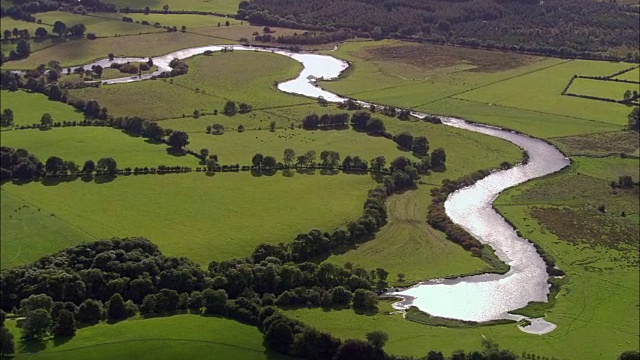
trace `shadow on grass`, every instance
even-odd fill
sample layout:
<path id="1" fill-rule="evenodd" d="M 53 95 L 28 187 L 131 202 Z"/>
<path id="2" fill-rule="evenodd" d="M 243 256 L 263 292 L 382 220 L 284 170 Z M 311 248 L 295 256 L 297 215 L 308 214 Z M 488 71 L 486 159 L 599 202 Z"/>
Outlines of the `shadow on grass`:
<path id="1" fill-rule="evenodd" d="M 182 157 L 187 155 L 187 153 L 185 150 L 181 149 L 177 149 L 172 147 L 168 147 L 166 150 L 167 154 L 177 157 Z"/>
<path id="2" fill-rule="evenodd" d="M 69 341 L 74 337 L 72 336 L 62 336 L 58 337 L 54 337 L 53 340 L 54 347 L 56 347 L 62 345 L 63 345 Z"/>
<path id="3" fill-rule="evenodd" d="M 38 341 L 34 340 L 30 341 L 21 340 L 20 343 L 20 352 L 25 353 L 37 353 L 46 349 L 46 344 L 42 341 Z"/>
<path id="4" fill-rule="evenodd" d="M 324 169 L 320 170 L 320 175 L 326 175 L 333 176 L 338 175 L 340 171 L 336 169 Z"/>
<path id="5" fill-rule="evenodd" d="M 114 175 L 102 175 L 100 176 L 96 176 L 94 180 L 95 183 L 98 184 L 102 184 L 111 182 L 117 177 Z"/>
<path id="6" fill-rule="evenodd" d="M 445 170 L 447 169 L 445 164 L 441 165 L 437 167 L 435 167 L 429 170 L 433 171 L 431 172 L 437 172 L 439 173 L 447 171 Z"/>

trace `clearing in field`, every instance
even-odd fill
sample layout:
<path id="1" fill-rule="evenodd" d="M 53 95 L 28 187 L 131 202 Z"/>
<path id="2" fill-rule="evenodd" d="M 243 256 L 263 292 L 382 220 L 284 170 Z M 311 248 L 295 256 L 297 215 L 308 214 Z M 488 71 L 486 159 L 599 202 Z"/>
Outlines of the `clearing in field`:
<path id="1" fill-rule="evenodd" d="M 239 323 L 235 321 L 216 317 L 191 315 L 176 315 L 168 317 L 128 320 L 112 324 L 103 323 L 80 329 L 72 339 L 61 343 L 50 339 L 41 346 L 30 344 L 25 347 L 20 343 L 18 330 L 15 326 L 15 321 L 7 321 L 7 325 L 16 338 L 16 359 L 32 358 L 49 360 L 74 358 L 79 359 L 129 358 L 148 359 L 200 358 L 215 354 L 221 358 L 248 359 L 269 359 L 276 360 L 289 358 L 283 355 L 266 351 L 262 343 L 263 336 L 256 327 Z M 127 339 L 122 339 L 122 334 L 127 334 Z"/>
<path id="2" fill-rule="evenodd" d="M 219 173 L 213 176 L 197 173 L 165 175 L 120 176 L 110 182 L 98 184 L 79 181 L 63 182 L 55 186 L 45 186 L 36 182 L 23 185 L 5 184 L 2 190 L 17 199 L 44 209 L 62 221 L 71 224 L 95 238 L 143 236 L 156 243 L 167 256 L 185 256 L 204 266 L 213 260 L 223 260 L 247 256 L 261 243 L 291 242 L 297 234 L 316 228 L 329 232 L 360 216 L 367 192 L 376 185 L 369 175 L 322 175 L 296 174 L 292 177 L 286 177 L 280 172 L 272 176 L 255 177 L 248 173 Z M 50 241 L 52 235 L 44 227 L 31 230 L 43 241 Z M 49 248 L 47 252 L 33 253 L 33 257 L 23 261 L 33 261 L 51 252 Z M 3 254 L 6 247 L 11 242 L 2 240 Z"/>
<path id="3" fill-rule="evenodd" d="M 3 110 L 8 108 L 13 110 L 14 116 L 14 124 L 17 126 L 39 124 L 43 114 L 48 113 L 53 117 L 54 121 L 82 121 L 84 118 L 83 114 L 71 106 L 58 102 L 48 100 L 47 96 L 37 93 L 32 93 L 22 90 L 12 92 L 5 90 L 0 91 L 1 103 L 0 108 Z"/>
<path id="4" fill-rule="evenodd" d="M 163 143 L 156 144 L 144 138 L 131 136 L 119 130 L 107 127 L 89 127 L 75 127 L 53 128 L 49 130 L 32 129 L 3 132 L 0 138 L 3 145 L 15 148 L 23 148 L 36 155 L 43 163 L 51 156 L 58 156 L 65 160 L 71 160 L 81 167 L 86 160 L 91 160 L 95 162 L 104 157 L 112 157 L 117 163 L 119 168 L 132 167 L 156 167 L 160 165 L 177 166 L 175 165 L 197 167 L 200 160 L 191 155 L 183 154 L 176 156 L 169 152 L 169 147 Z"/>

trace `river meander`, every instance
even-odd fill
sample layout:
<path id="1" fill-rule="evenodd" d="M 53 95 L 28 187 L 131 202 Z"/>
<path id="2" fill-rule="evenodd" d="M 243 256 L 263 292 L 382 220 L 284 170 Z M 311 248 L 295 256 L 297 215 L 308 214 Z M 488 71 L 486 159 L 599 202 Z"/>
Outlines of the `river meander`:
<path id="1" fill-rule="evenodd" d="M 392 294 L 401 296 L 406 300 L 395 305 L 399 308 L 414 306 L 434 316 L 479 322 L 500 319 L 520 319 L 524 317 L 508 314 L 532 301 L 546 301 L 549 290 L 548 278 L 544 262 L 530 242 L 517 235 L 513 229 L 492 207 L 492 203 L 503 190 L 533 179 L 556 172 L 569 165 L 569 160 L 553 146 L 541 140 L 498 128 L 472 124 L 460 119 L 442 118 L 445 125 L 501 138 L 511 142 L 529 153 L 530 158 L 527 164 L 496 172 L 468 187 L 451 194 L 445 204 L 445 211 L 451 219 L 475 236 L 482 242 L 491 246 L 499 258 L 511 267 L 506 274 L 487 274 L 451 279 L 430 280 L 405 290 Z M 162 72 L 170 70 L 169 63 L 173 58 L 185 59 L 209 51 L 220 51 L 224 50 L 271 52 L 295 59 L 303 65 L 303 69 L 297 78 L 278 84 L 278 89 L 284 92 L 316 98 L 321 96 L 332 103 L 346 100 L 315 85 L 315 79 L 335 79 L 349 67 L 348 63 L 328 55 L 294 53 L 278 49 L 266 49 L 241 46 L 213 45 L 180 50 L 163 56 L 153 57 L 154 64 L 158 66 L 158 71 L 151 74 L 107 80 L 101 82 L 105 85 L 146 80 Z M 542 333 L 553 330 L 556 326 L 541 319 L 534 319 L 531 326 L 522 329 L 527 332 Z M 149 58 L 115 58 L 116 62 L 142 62 Z M 100 65 L 107 68 L 111 61 L 104 59 L 83 66 Z M 427 115 L 420 113 L 413 113 L 419 118 Z"/>

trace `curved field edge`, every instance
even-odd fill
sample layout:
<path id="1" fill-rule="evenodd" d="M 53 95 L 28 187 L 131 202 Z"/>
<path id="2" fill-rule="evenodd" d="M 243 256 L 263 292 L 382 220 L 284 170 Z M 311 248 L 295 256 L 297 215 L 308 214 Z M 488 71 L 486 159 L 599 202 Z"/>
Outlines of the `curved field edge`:
<path id="1" fill-rule="evenodd" d="M 16 339 L 17 352 L 15 359 L 31 358 L 42 359 L 61 359 L 76 358 L 91 359 L 114 358 L 167 359 L 188 357 L 197 358 L 213 353 L 225 358 L 252 359 L 287 359 L 288 357 L 266 351 L 262 344 L 262 335 L 257 328 L 227 319 L 184 314 L 158 318 L 128 320 L 112 324 L 103 323 L 79 329 L 73 338 L 65 341 L 50 340 L 43 344 L 23 343 Z M 8 328 L 17 336 L 18 332 L 14 321 L 7 321 Z M 163 349 L 161 353 L 156 353 L 159 348 Z"/>

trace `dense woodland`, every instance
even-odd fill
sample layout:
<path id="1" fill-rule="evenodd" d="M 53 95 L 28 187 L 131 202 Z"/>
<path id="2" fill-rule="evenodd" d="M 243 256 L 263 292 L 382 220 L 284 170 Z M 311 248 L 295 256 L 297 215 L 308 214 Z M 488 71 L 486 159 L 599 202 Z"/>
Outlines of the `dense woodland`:
<path id="1" fill-rule="evenodd" d="M 532 0 L 505 1 L 501 0 L 431 0 L 418 2 L 410 0 L 352 0 L 340 1 L 308 0 L 255 0 L 251 2 L 242 1 L 237 18 L 249 20 L 252 24 L 289 27 L 330 32 L 349 30 L 354 35 L 375 38 L 409 38 L 435 42 L 542 53 L 551 55 L 595 57 L 621 47 L 636 49 L 639 42 L 638 8 L 608 2 L 561 0 L 550 1 Z M 629 60 L 638 61 L 638 52 L 634 54 L 617 54 Z M 310 39 L 300 39 L 306 42 L 314 42 Z M 292 40 L 282 38 L 283 43 Z"/>

